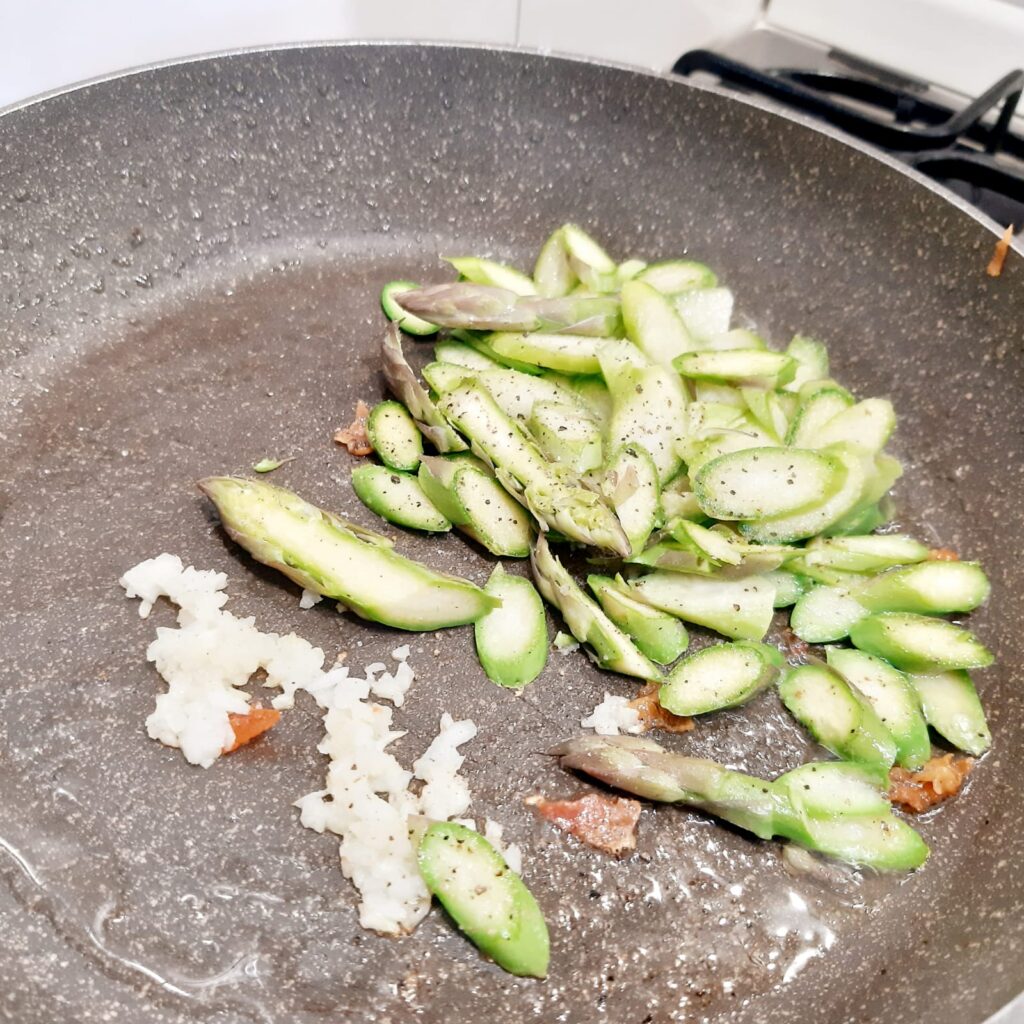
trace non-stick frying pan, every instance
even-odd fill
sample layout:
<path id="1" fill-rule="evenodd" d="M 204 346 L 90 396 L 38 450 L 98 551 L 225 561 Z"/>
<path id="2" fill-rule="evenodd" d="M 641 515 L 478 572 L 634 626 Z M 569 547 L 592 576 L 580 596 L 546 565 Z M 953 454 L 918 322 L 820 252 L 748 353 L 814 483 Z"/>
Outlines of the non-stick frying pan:
<path id="1" fill-rule="evenodd" d="M 985 276 L 994 227 L 913 175 L 799 121 L 678 81 L 595 64 L 468 48 L 355 45 L 257 52 L 161 67 L 52 97 L 0 117 L 0 243 L 2 739 L 0 750 L 0 1014 L 23 1024 L 96 1021 L 328 1022 L 349 1021 L 788 1022 L 980 1021 L 1024 987 L 1021 662 L 1024 265 L 1013 253 L 1000 279 Z M 300 613 L 295 589 L 233 549 L 193 486 L 203 474 L 245 470 L 262 456 L 298 456 L 273 479 L 370 525 L 348 482 L 350 458 L 330 441 L 359 398 L 379 397 L 377 291 L 391 278 L 445 279 L 438 253 L 484 253 L 526 265 L 550 228 L 570 218 L 587 226 L 620 257 L 691 254 L 717 268 L 747 317 L 776 342 L 798 330 L 830 342 L 837 376 L 865 394 L 891 394 L 900 415 L 897 447 L 908 465 L 897 492 L 900 524 L 984 562 L 995 584 L 989 608 L 972 619 L 999 661 L 978 677 L 997 741 L 961 797 L 919 824 L 934 852 L 922 871 L 900 878 L 792 875 L 774 843 L 761 843 L 682 809 L 645 810 L 636 855 L 615 863 L 536 822 L 521 797 L 572 793 L 588 784 L 562 774 L 542 751 L 577 731 L 581 713 L 626 682 L 597 672 L 580 656 L 559 658 L 522 697 L 496 690 L 478 670 L 467 629 L 413 638 L 417 682 L 398 718 L 403 758 L 417 755 L 445 708 L 479 723 L 466 766 L 478 814 L 498 818 L 526 851 L 525 875 L 550 919 L 553 973 L 545 983 L 513 979 L 479 958 L 438 912 L 400 942 L 360 931 L 332 838 L 300 829 L 290 802 L 323 783 L 319 714 L 303 704 L 261 742 L 202 771 L 144 736 L 143 721 L 161 684 L 143 656 L 155 624 L 172 622 L 168 607 L 144 623 L 115 582 L 129 565 L 164 550 L 230 574 L 231 609 L 267 629 L 294 630 L 361 668 L 405 639 L 324 608 Z M 752 707 L 711 717 L 671 745 L 767 774 L 793 766 L 814 751 L 769 693 Z M 457 537 L 402 537 L 402 551 L 482 581 L 491 564 Z"/>

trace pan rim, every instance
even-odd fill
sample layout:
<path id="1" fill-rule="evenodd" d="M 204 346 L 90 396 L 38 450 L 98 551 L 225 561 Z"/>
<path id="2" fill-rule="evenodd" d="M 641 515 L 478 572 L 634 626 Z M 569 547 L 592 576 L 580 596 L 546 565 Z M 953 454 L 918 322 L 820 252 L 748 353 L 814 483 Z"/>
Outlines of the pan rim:
<path id="1" fill-rule="evenodd" d="M 393 40 L 371 39 L 332 40 L 321 39 L 220 49 L 144 63 L 80 80 L 42 92 L 0 107 L 0 126 L 9 115 L 32 110 L 52 100 L 108 83 L 178 66 L 259 54 L 309 50 L 336 50 L 362 48 L 413 48 L 448 51 L 491 52 L 606 68 L 664 81 L 673 85 L 715 95 L 767 113 L 821 134 L 892 169 L 946 201 L 999 238 L 1006 229 L 954 192 L 894 157 L 826 123 L 820 122 L 766 98 L 740 95 L 718 85 L 695 82 L 674 74 L 624 62 L 526 46 L 434 40 Z M 1010 248 L 1024 257 L 1024 235 L 1011 238 Z"/>

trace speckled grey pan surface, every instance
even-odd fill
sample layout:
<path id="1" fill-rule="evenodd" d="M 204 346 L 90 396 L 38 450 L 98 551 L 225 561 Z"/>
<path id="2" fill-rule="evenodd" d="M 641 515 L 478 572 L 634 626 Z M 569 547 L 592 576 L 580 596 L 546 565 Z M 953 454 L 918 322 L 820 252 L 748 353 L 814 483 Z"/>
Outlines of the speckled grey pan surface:
<path id="1" fill-rule="evenodd" d="M 806 126 L 683 83 L 596 65 L 469 49 L 353 46 L 277 50 L 165 67 L 64 94 L 0 117 L 0 355 L 2 687 L 0 691 L 0 1016 L 24 1024 L 65 1022 L 523 1020 L 583 1022 L 978 1022 L 1024 987 L 1024 903 L 1020 673 L 1024 265 L 1012 257 L 999 281 L 982 273 L 995 237 L 988 228 L 905 174 Z M 243 470 L 263 455 L 299 456 L 273 479 L 369 524 L 348 485 L 349 458 L 329 440 L 359 397 L 377 398 L 378 287 L 395 276 L 443 279 L 437 253 L 474 252 L 527 263 L 551 226 L 570 218 L 590 226 L 619 256 L 691 254 L 716 266 L 748 316 L 777 341 L 798 329 L 831 342 L 837 375 L 865 394 L 890 393 L 901 415 L 898 444 L 909 468 L 898 488 L 902 522 L 987 564 L 995 593 L 975 622 L 1000 663 L 978 676 L 997 740 L 965 796 L 921 824 L 934 854 L 915 876 L 822 884 L 787 874 L 777 845 L 759 843 L 681 810 L 644 811 L 637 855 L 615 864 L 534 822 L 519 800 L 535 788 L 554 795 L 583 787 L 536 753 L 570 733 L 605 689 L 628 690 L 578 657 L 558 658 L 521 700 L 489 686 L 474 663 L 468 630 L 414 639 L 418 681 L 398 717 L 403 757 L 417 754 L 445 707 L 480 724 L 466 763 L 478 813 L 496 816 L 526 849 L 526 875 L 550 920 L 554 959 L 547 983 L 514 980 L 486 963 L 434 913 L 411 938 L 391 942 L 360 931 L 332 839 L 300 829 L 290 801 L 322 784 L 318 715 L 302 705 L 261 742 L 202 772 L 145 737 L 142 724 L 160 685 L 143 652 L 166 607 L 144 623 L 114 582 L 128 565 L 163 550 L 230 573 L 230 608 L 268 628 L 294 630 L 358 665 L 386 656 L 397 636 L 321 609 L 299 613 L 296 589 L 254 566 L 225 541 L 192 484 L 202 474 Z M 671 744 L 762 772 L 790 767 L 812 751 L 769 694 L 749 710 L 721 715 Z M 482 581 L 490 565 L 458 538 L 408 538 L 401 549 Z"/>

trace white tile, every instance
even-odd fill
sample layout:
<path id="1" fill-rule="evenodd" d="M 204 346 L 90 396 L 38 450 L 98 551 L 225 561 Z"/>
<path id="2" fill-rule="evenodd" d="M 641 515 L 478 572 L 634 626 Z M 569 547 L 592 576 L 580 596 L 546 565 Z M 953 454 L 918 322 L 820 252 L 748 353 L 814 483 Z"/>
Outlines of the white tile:
<path id="1" fill-rule="evenodd" d="M 518 0 L 340 0 L 344 36 L 350 38 L 397 40 L 402 39 L 471 42 L 511 45 L 515 43 Z"/>
<path id="2" fill-rule="evenodd" d="M 656 69 L 667 69 L 685 50 L 712 45 L 753 26 L 762 8 L 759 0 L 588 0 L 521 0 L 519 44 L 529 47 L 608 59 Z"/>
<path id="3" fill-rule="evenodd" d="M 0 106 L 89 78 L 152 62 L 232 48 L 292 42 L 349 39 L 424 39 L 514 44 L 518 0 L 175 0 L 172 4 L 145 0 L 32 0 L 22 3 L 0 0 Z"/>

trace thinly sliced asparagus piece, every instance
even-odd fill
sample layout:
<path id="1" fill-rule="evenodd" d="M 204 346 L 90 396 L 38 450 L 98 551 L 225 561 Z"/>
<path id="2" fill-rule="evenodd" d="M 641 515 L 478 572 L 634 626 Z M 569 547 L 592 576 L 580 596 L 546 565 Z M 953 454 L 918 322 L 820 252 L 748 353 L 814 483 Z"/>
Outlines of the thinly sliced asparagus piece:
<path id="1" fill-rule="evenodd" d="M 345 521 L 309 503 L 293 493 L 265 482 L 229 477 L 211 477 L 199 482 L 199 487 L 215 504 L 227 533 L 259 561 L 284 573 L 304 588 L 340 602 L 364 618 L 405 629 L 422 631 L 474 622 L 498 602 L 468 580 L 436 572 L 385 547 L 363 540 Z"/>
<path id="2" fill-rule="evenodd" d="M 897 744 L 897 764 L 912 771 L 919 768 L 931 757 L 931 745 L 927 725 L 917 693 L 905 675 L 880 658 L 850 648 L 828 648 L 827 653 L 827 664 L 837 672 L 868 701 Z"/>
<path id="3" fill-rule="evenodd" d="M 415 422 L 405 407 L 396 401 L 382 401 L 374 407 L 367 421 L 367 433 L 370 443 L 385 465 L 393 469 L 412 472 L 417 469 L 423 452 L 422 437 Z"/>
<path id="4" fill-rule="evenodd" d="M 779 690 L 783 703 L 799 722 L 804 725 L 820 744 L 844 759 L 870 765 L 892 766 L 896 758 L 897 744 L 868 701 L 835 672 L 820 664 L 793 667 L 780 681 Z"/>
<path id="5" fill-rule="evenodd" d="M 562 238 L 568 254 L 571 267 L 578 278 L 586 287 L 596 292 L 605 292 L 616 291 L 618 284 L 617 265 L 599 244 L 585 232 L 575 224 L 565 224 L 562 229 Z"/>
<path id="6" fill-rule="evenodd" d="M 929 674 L 913 674 L 907 677 L 920 698 L 923 712 L 928 723 L 934 730 L 951 744 L 978 757 L 989 748 L 992 739 L 982 705 L 969 674 L 965 671 L 953 670 Z"/>
<path id="7" fill-rule="evenodd" d="M 559 227 L 551 234 L 542 247 L 535 263 L 533 277 L 537 293 L 546 298 L 555 298 L 567 295 L 577 283 L 578 279 L 572 267 L 568 251 L 565 245 L 563 229 Z"/>
<path id="8" fill-rule="evenodd" d="M 596 422 L 572 407 L 560 403 L 534 402 L 529 423 L 530 433 L 543 452 L 550 460 L 563 466 L 576 475 L 582 475 L 599 467 L 602 462 L 602 441 L 601 432 Z"/>
<path id="9" fill-rule="evenodd" d="M 653 460 L 642 445 L 634 443 L 624 446 L 612 455 L 601 481 L 601 490 L 615 511 L 631 545 L 631 553 L 635 555 L 643 550 L 658 520 L 659 508 L 659 493 L 658 472 Z"/>
<path id="10" fill-rule="evenodd" d="M 458 529 L 496 555 L 504 557 L 526 558 L 532 547 L 534 529 L 530 515 L 497 481 L 485 465 L 468 452 L 445 456 L 424 456 L 421 461 L 419 479 L 422 488 L 434 505 L 444 513 Z"/>
<path id="11" fill-rule="evenodd" d="M 382 347 L 383 374 L 390 390 L 404 405 L 425 437 L 441 452 L 453 452 L 466 450 L 467 445 L 451 428 L 415 375 L 404 357 L 399 329 L 396 324 L 390 323 L 384 335 Z"/>
<path id="12" fill-rule="evenodd" d="M 535 899 L 520 878 L 508 866 L 503 858 L 483 836 L 463 825 L 453 822 L 434 822 L 424 832 L 416 850 L 419 869 L 427 887 L 438 899 L 467 937 L 484 953 L 511 974 L 544 978 L 547 973 L 549 961 L 549 937 L 542 913 Z"/>
<path id="13" fill-rule="evenodd" d="M 679 715 L 693 716 L 737 706 L 747 702 L 776 678 L 784 661 L 775 647 L 748 641 L 719 644 L 705 648 L 687 657 L 674 668 L 659 691 L 659 703 L 668 710 Z"/>
<path id="14" fill-rule="evenodd" d="M 760 576 L 732 579 L 709 578 L 668 571 L 656 571 L 634 582 L 633 589 L 641 598 L 654 606 L 688 621 L 713 629 L 732 639 L 762 640 L 772 622 L 775 588 L 769 580 Z"/>
<path id="15" fill-rule="evenodd" d="M 639 275 L 641 279 L 662 293 L 674 295 L 694 290 L 714 288 L 717 284 L 717 276 L 706 264 L 691 260 L 667 260 L 651 264 Z"/>
<path id="16" fill-rule="evenodd" d="M 791 613 L 790 624 L 793 631 L 798 637 L 809 643 L 827 643 L 839 640 L 847 636 L 853 624 L 869 614 L 850 592 L 839 586 L 815 586 L 801 596 L 795 604 Z"/>
<path id="17" fill-rule="evenodd" d="M 866 573 L 877 572 L 897 566 L 921 562 L 929 556 L 927 546 L 905 535 L 897 534 L 870 534 L 835 537 L 814 537 L 806 546 L 803 558 L 807 563 L 843 571 Z"/>
<path id="18" fill-rule="evenodd" d="M 499 562 L 492 573 L 484 590 L 502 603 L 475 622 L 475 645 L 480 662 L 489 679 L 502 686 L 518 689 L 533 681 L 543 669 L 547 659 L 548 645 L 546 618 L 542 601 L 532 583 L 524 577 L 506 574 Z"/>
<path id="19" fill-rule="evenodd" d="M 477 284 L 490 285 L 510 290 L 521 296 L 537 295 L 537 291 L 531 278 L 516 269 L 489 259 L 469 256 L 471 257 L 442 257 L 453 266 L 463 279 Z"/>
<path id="20" fill-rule="evenodd" d="M 401 293 L 394 299 L 403 310 L 444 327 L 472 330 L 511 331 L 536 331 L 614 337 L 619 327 L 620 317 L 618 300 L 610 296 L 568 296 L 557 298 L 521 296 L 506 288 L 463 282 L 454 282 Z"/>
<path id="21" fill-rule="evenodd" d="M 650 681 L 659 681 L 662 673 L 637 647 L 629 636 L 612 621 L 597 604 L 584 593 L 554 555 L 544 537 L 539 536 L 531 555 L 531 563 L 536 584 L 543 597 L 560 611 L 570 631 L 577 640 L 590 646 L 600 667 Z"/>
<path id="22" fill-rule="evenodd" d="M 662 483 L 671 479 L 680 468 L 681 460 L 676 448 L 684 440 L 686 397 L 680 379 L 671 370 L 659 365 L 638 366 L 630 365 L 627 359 L 617 357 L 613 349 L 604 347 L 599 356 L 603 373 L 613 399 L 613 411 L 608 430 L 608 451 L 616 451 L 626 444 L 637 443 L 643 445 L 653 460 Z"/>
<path id="23" fill-rule="evenodd" d="M 851 640 L 856 647 L 882 658 L 905 672 L 930 673 L 953 669 L 967 669 L 984 667 L 992 663 L 994 657 L 972 633 L 948 622 L 915 613 L 875 613 L 854 624 L 850 631 Z"/>
<path id="24" fill-rule="evenodd" d="M 587 582 L 603 610 L 614 623 L 629 634 L 643 654 L 659 664 L 665 665 L 670 664 L 686 650 L 689 642 L 688 634 L 682 622 L 677 618 L 661 611 L 635 597 L 627 583 L 619 576 L 614 579 L 597 575 L 589 575 Z"/>
<path id="25" fill-rule="evenodd" d="M 424 492 L 416 475 L 391 469 L 387 466 L 364 464 L 354 469 L 351 475 L 353 490 L 365 506 L 386 520 L 400 526 L 431 532 L 445 532 L 451 529 L 452 523 L 430 500 Z"/>
<path id="26" fill-rule="evenodd" d="M 856 592 L 857 599 L 870 611 L 910 612 L 922 614 L 941 614 L 973 611 L 985 602 L 990 592 L 989 581 L 978 563 L 954 561 L 925 561 L 918 564 L 894 569 L 875 577 Z"/>
<path id="27" fill-rule="evenodd" d="M 526 436 L 522 429 L 501 411 L 488 391 L 480 383 L 468 382 L 443 396 L 439 404 L 441 410 L 472 442 L 474 449 L 494 466 L 499 479 L 545 524 L 568 537 L 615 554 L 626 555 L 630 548 L 628 539 L 614 514 L 597 494 L 582 487 L 572 474 L 547 460 L 533 441 Z"/>
<path id="28" fill-rule="evenodd" d="M 652 362 L 671 368 L 673 359 L 684 353 L 693 351 L 697 346 L 671 301 L 651 284 L 644 281 L 642 276 L 636 280 L 628 282 L 622 286 L 621 295 L 623 323 L 627 337 L 641 349 Z M 648 274 L 654 268 L 649 268 L 644 274 Z"/>

